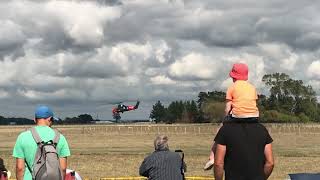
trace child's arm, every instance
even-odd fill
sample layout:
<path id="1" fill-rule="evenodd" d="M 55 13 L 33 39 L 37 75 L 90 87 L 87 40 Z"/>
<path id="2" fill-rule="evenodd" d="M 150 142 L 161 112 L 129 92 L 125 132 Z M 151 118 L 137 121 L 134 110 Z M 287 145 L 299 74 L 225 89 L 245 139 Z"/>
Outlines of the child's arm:
<path id="1" fill-rule="evenodd" d="M 231 100 L 227 100 L 225 108 L 225 116 L 229 115 L 231 110 L 232 110 L 232 101 Z"/>

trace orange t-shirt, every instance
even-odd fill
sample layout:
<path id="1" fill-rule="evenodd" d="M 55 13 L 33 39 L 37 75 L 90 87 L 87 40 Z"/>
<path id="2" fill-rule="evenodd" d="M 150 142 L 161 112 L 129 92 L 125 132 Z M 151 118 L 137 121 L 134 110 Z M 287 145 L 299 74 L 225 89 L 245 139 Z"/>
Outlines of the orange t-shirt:
<path id="1" fill-rule="evenodd" d="M 243 80 L 236 80 L 232 86 L 228 88 L 226 95 L 226 100 L 231 100 L 232 102 L 232 115 L 235 117 L 243 118 L 250 117 L 259 117 L 259 112 L 257 106 L 256 101 L 258 98 L 256 90 L 254 86 L 248 82 Z"/>

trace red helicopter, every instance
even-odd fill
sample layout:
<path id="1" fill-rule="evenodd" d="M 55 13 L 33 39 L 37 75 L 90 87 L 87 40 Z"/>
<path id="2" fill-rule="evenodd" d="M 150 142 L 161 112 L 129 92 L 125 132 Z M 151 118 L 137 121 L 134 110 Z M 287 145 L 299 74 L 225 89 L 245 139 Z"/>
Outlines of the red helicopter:
<path id="1" fill-rule="evenodd" d="M 113 117 L 116 121 L 117 123 L 121 118 L 120 113 L 126 112 L 127 111 L 131 111 L 137 109 L 138 109 L 140 102 L 141 101 L 137 101 L 136 104 L 137 105 L 132 106 L 134 105 L 125 105 L 121 103 L 123 102 L 121 102 L 116 106 L 118 107 L 113 107 L 112 109 Z"/>

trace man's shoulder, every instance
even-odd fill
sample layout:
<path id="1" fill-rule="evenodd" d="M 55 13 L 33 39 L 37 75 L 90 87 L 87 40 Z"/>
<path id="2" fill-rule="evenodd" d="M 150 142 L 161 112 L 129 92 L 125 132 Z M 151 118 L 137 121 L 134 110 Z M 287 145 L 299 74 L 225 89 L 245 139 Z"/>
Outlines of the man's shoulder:
<path id="1" fill-rule="evenodd" d="M 172 156 L 179 157 L 180 157 L 179 153 L 177 152 L 172 151 L 168 151 L 168 154 Z"/>
<path id="2" fill-rule="evenodd" d="M 28 138 L 32 137 L 32 135 L 30 129 L 28 129 L 24 131 L 19 134 L 18 137 L 20 139 Z"/>
<path id="3" fill-rule="evenodd" d="M 66 139 L 66 138 L 61 132 L 60 134 L 60 138 Z"/>
<path id="4" fill-rule="evenodd" d="M 242 121 L 236 122 L 232 122 L 232 120 L 229 122 L 224 124 L 221 128 L 222 131 L 226 131 L 231 130 L 236 128 L 240 128 L 242 129 L 244 125 L 250 128 L 251 129 L 255 129 L 260 130 L 267 131 L 267 128 L 262 124 L 258 122 L 248 122 Z"/>
<path id="5" fill-rule="evenodd" d="M 155 158 L 156 158 L 168 156 L 179 156 L 178 153 L 174 152 L 167 150 L 169 151 L 155 151 L 151 154 L 148 156 L 146 157 L 148 158 L 152 158 L 150 159 Z"/>
<path id="6" fill-rule="evenodd" d="M 152 161 L 152 159 L 156 159 L 156 155 L 155 152 L 151 152 L 153 153 L 147 155 L 144 159 L 145 163 L 146 162 Z"/>

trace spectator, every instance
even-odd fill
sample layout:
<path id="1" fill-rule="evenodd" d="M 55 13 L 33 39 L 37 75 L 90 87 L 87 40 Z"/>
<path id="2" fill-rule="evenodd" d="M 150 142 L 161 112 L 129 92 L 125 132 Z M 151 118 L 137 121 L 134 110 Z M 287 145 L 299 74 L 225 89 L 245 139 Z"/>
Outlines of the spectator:
<path id="1" fill-rule="evenodd" d="M 16 141 L 13 151 L 13 155 L 16 159 L 16 176 L 17 180 L 32 180 L 32 172 L 35 156 L 37 149 L 37 145 L 34 139 L 30 130 L 26 131 L 21 133 L 18 137 Z M 54 115 L 52 111 L 49 107 L 45 106 L 38 106 L 35 112 L 35 118 L 34 120 L 36 124 L 35 129 L 39 135 L 41 139 L 45 142 L 52 140 L 55 136 L 55 131 L 50 127 L 55 119 Z M 65 177 L 67 164 L 67 157 L 70 156 L 70 152 L 68 144 L 65 137 L 60 133 L 60 138 L 58 142 L 56 147 L 58 156 L 59 156 L 60 166 L 62 173 L 62 177 Z"/>
<path id="2" fill-rule="evenodd" d="M 148 180 L 183 180 L 184 176 L 183 172 L 186 167 L 185 163 L 182 160 L 179 154 L 175 152 L 171 152 L 169 149 L 168 142 L 168 138 L 169 137 L 161 135 L 163 136 L 157 136 L 155 140 L 154 141 L 154 146 L 155 150 L 152 154 L 145 158 L 141 165 L 139 170 L 139 174 L 143 176 L 148 177 Z"/>
<path id="3" fill-rule="evenodd" d="M 215 138 L 216 146 L 215 156 L 214 171 L 215 180 L 222 180 L 225 170 L 225 180 L 266 180 L 271 174 L 274 166 L 274 162 L 272 152 L 272 140 L 266 128 L 260 123 L 252 121 L 230 121 L 222 126 Z"/>
<path id="4" fill-rule="evenodd" d="M 254 121 L 258 121 L 259 112 L 256 101 L 258 98 L 257 94 L 256 89 L 253 85 L 248 82 L 248 68 L 246 64 L 240 63 L 235 63 L 230 71 L 229 75 L 233 80 L 234 83 L 228 89 L 226 93 L 226 99 L 225 114 L 226 118 L 225 119 L 233 121 L 239 120 Z M 212 169 L 214 162 L 214 155 L 216 144 L 213 143 L 210 154 L 209 159 L 204 168 L 206 170 Z"/>
<path id="5" fill-rule="evenodd" d="M 10 178 L 11 173 L 9 173 L 11 172 L 7 170 L 5 166 L 4 162 L 2 158 L 0 158 L 0 180 L 5 179 L 5 180 Z"/>

